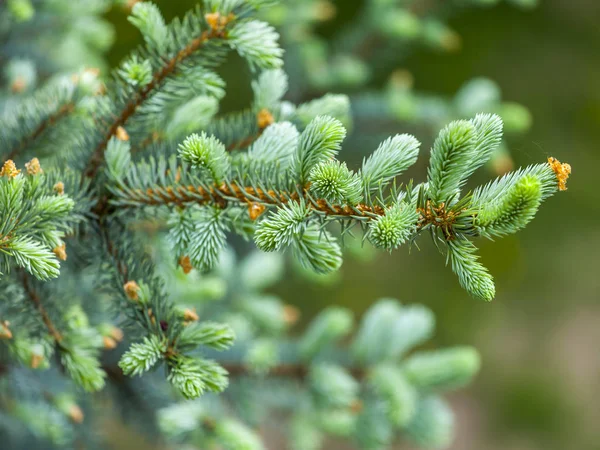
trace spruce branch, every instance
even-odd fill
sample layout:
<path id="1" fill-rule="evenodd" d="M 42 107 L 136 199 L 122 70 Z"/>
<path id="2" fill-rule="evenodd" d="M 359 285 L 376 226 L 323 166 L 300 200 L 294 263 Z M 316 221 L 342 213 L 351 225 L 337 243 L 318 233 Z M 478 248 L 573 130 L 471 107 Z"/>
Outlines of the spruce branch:
<path id="1" fill-rule="evenodd" d="M 49 314 L 44 307 L 40 297 L 32 285 L 28 275 L 25 271 L 21 270 L 20 273 L 21 282 L 29 300 L 33 303 L 49 333 L 57 344 L 58 344 L 62 341 L 63 337 L 56 327 Z"/>
<path id="2" fill-rule="evenodd" d="M 74 111 L 76 105 L 72 102 L 63 104 L 53 113 L 44 118 L 35 129 L 34 129 L 27 135 L 22 137 L 19 143 L 6 155 L 2 157 L 3 161 L 15 159 L 19 153 L 29 145 L 40 137 L 45 131 L 53 126 L 62 119 Z"/>
<path id="3" fill-rule="evenodd" d="M 89 160 L 84 173 L 86 177 L 93 178 L 96 174 L 104 160 L 104 152 L 108 143 L 112 137 L 116 135 L 119 128 L 124 126 L 137 110 L 164 81 L 168 77 L 177 71 L 180 65 L 193 54 L 203 47 L 208 41 L 226 38 L 226 32 L 222 26 L 203 31 L 201 35 L 192 40 L 174 56 L 163 65 L 152 77 L 151 81 L 138 91 L 132 100 L 127 103 L 123 109 L 111 123 L 106 133 L 94 150 Z"/>

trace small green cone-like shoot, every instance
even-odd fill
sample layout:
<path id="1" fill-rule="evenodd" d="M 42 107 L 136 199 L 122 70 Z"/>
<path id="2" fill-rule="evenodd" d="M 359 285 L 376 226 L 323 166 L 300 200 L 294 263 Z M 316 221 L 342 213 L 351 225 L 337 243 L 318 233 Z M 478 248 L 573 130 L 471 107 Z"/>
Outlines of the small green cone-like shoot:
<path id="1" fill-rule="evenodd" d="M 245 58 L 252 68 L 272 69 L 281 67 L 283 63 L 281 58 L 283 54 L 283 50 L 278 46 L 277 42 L 279 35 L 273 27 L 264 22 L 256 20 L 238 22 L 228 31 L 228 43 L 233 48 L 244 58 Z"/>
<path id="2" fill-rule="evenodd" d="M 252 144 L 248 150 L 247 157 L 249 163 L 257 166 L 261 164 L 278 164 L 279 167 L 284 168 L 288 167 L 297 146 L 300 135 L 295 127 L 289 122 L 279 122 L 268 126 L 257 140 Z"/>
<path id="3" fill-rule="evenodd" d="M 298 413 L 292 419 L 290 425 L 289 436 L 290 436 L 289 440 L 293 450 L 321 450 L 323 439 L 324 439 L 323 434 L 318 428 L 314 422 L 312 415 L 304 413 Z"/>
<path id="4" fill-rule="evenodd" d="M 418 306 L 402 307 L 396 299 L 381 299 L 372 306 L 364 316 L 352 347 L 353 356 L 359 361 L 366 363 L 371 363 L 396 360 L 405 351 L 429 338 L 433 330 L 434 322 L 431 312 L 426 308 Z"/>
<path id="5" fill-rule="evenodd" d="M 55 255 L 47 247 L 32 239 L 24 237 L 18 237 L 8 242 L 5 246 L 5 252 L 15 258 L 17 265 L 23 268 L 28 272 L 35 276 L 38 280 L 45 281 L 53 278 L 57 278 L 60 274 L 60 265 Z"/>
<path id="6" fill-rule="evenodd" d="M 133 6 L 131 14 L 128 19 L 131 23 L 139 29 L 149 47 L 156 49 L 158 51 L 163 51 L 167 43 L 168 35 L 168 30 L 159 8 L 151 2 L 138 2 Z"/>
<path id="7" fill-rule="evenodd" d="M 279 298 L 271 295 L 249 295 L 240 305 L 242 310 L 247 318 L 251 319 L 260 330 L 270 334 L 278 334 L 286 328 L 287 324 L 285 320 L 285 306 Z"/>
<path id="8" fill-rule="evenodd" d="M 357 420 L 357 415 L 349 408 L 328 408 L 317 411 L 316 418 L 318 422 L 320 429 L 326 433 L 334 436 L 349 437 L 355 429 Z"/>
<path id="9" fill-rule="evenodd" d="M 305 228 L 302 234 L 294 241 L 293 250 L 295 256 L 303 267 L 310 269 L 319 274 L 327 274 L 335 271 L 339 269 L 342 263 L 342 251 L 340 246 L 332 235 L 325 230 L 320 230 L 317 226 L 313 225 Z"/>
<path id="10" fill-rule="evenodd" d="M 356 205 L 362 201 L 362 194 L 363 188 L 361 178 L 352 171 L 347 168 L 346 164 L 335 160 L 331 160 L 321 163 L 314 167 L 309 174 L 310 191 L 316 198 L 320 198 L 332 203 Z"/>
<path id="11" fill-rule="evenodd" d="M 211 322 L 203 322 L 199 323 L 192 323 L 186 326 L 180 334 L 177 345 L 180 351 L 187 348 L 192 349 L 201 345 L 213 348 L 216 350 L 226 350 L 232 346 L 235 338 L 235 334 L 231 327 L 227 324 Z"/>
<path id="12" fill-rule="evenodd" d="M 94 392 L 104 388 L 106 373 L 101 369 L 99 359 L 86 349 L 71 348 L 61 350 L 61 362 L 73 381 L 83 388 L 86 392 Z"/>
<path id="13" fill-rule="evenodd" d="M 205 170 L 215 182 L 219 182 L 228 175 L 230 168 L 230 157 L 224 146 L 216 137 L 207 135 L 204 131 L 200 134 L 194 133 L 187 137 L 179 147 L 179 154 L 182 159 L 190 164 L 192 168 Z"/>
<path id="14" fill-rule="evenodd" d="M 447 241 L 448 255 L 452 269 L 458 277 L 460 285 L 475 298 L 490 301 L 495 297 L 495 286 L 492 277 L 484 266 L 478 261 L 479 257 L 476 253 L 477 249 L 473 243 L 466 239 L 459 238 Z"/>
<path id="15" fill-rule="evenodd" d="M 321 350 L 328 348 L 331 344 L 346 336 L 351 330 L 354 322 L 352 312 L 345 308 L 333 306 L 322 311 L 310 324 L 299 342 L 300 353 L 306 358 L 311 358 Z"/>
<path id="16" fill-rule="evenodd" d="M 226 419 L 218 422 L 215 427 L 214 432 L 221 447 L 225 450 L 266 450 L 258 434 L 256 433 L 241 422 L 231 419 Z"/>
<path id="17" fill-rule="evenodd" d="M 541 184 L 538 178 L 528 175 L 522 178 L 495 202 L 486 204 L 482 206 L 474 220 L 474 225 L 480 234 L 484 236 L 502 236 L 514 233 L 523 228 L 532 220 L 536 213 L 541 202 Z"/>
<path id="18" fill-rule="evenodd" d="M 407 380 L 400 369 L 391 365 L 381 365 L 374 368 L 369 375 L 369 383 L 385 404 L 386 415 L 392 424 L 396 427 L 403 427 L 411 420 L 416 411 L 417 395 L 417 391 Z"/>
<path id="19" fill-rule="evenodd" d="M 387 184 L 395 177 L 399 175 L 415 163 L 417 159 L 420 145 L 419 141 L 411 135 L 405 134 L 393 136 L 382 142 L 379 146 L 363 163 L 361 172 L 365 188 L 367 191 L 376 189 Z"/>
<path id="20" fill-rule="evenodd" d="M 478 352 L 472 347 L 456 347 L 437 351 L 421 352 L 411 355 L 402 365 L 402 372 L 410 383 L 421 390 L 447 391 L 462 387 L 470 383 L 479 370 L 480 366 L 480 358 Z"/>
<path id="21" fill-rule="evenodd" d="M 214 392 L 222 392 L 228 385 L 227 371 L 216 362 L 208 360 L 197 359 L 187 356 L 179 355 L 169 362 L 169 374 L 167 378 L 176 389 L 187 399 L 193 399 L 202 395 L 205 391 Z"/>
<path id="22" fill-rule="evenodd" d="M 350 407 L 357 398 L 359 391 L 359 384 L 343 367 L 324 362 L 311 366 L 309 378 L 311 389 L 315 396 L 316 401 L 321 404 L 336 407 Z"/>
<path id="23" fill-rule="evenodd" d="M 356 428 L 356 435 L 360 448 L 379 450 L 383 450 L 388 448 L 393 438 L 393 427 L 387 416 L 385 405 L 380 402 L 367 401 L 357 421 Z"/>
<path id="24" fill-rule="evenodd" d="M 131 376 L 140 375 L 151 369 L 162 357 L 162 353 L 166 350 L 164 344 L 155 336 L 145 337 L 142 342 L 131 344 L 130 348 L 123 354 L 119 362 L 119 366 L 123 371 L 124 374 Z"/>
<path id="25" fill-rule="evenodd" d="M 215 266 L 222 251 L 226 244 L 226 232 L 228 228 L 222 217 L 222 210 L 215 207 L 208 206 L 198 209 L 198 213 L 193 216 L 195 224 L 194 230 L 189 237 L 188 250 L 192 266 L 202 271 L 207 271 L 211 269 Z"/>
<path id="26" fill-rule="evenodd" d="M 140 60 L 137 55 L 133 55 L 132 57 L 124 62 L 118 73 L 127 83 L 133 86 L 143 86 L 149 83 L 152 78 L 152 69 L 150 61 L 147 59 Z"/>
<path id="27" fill-rule="evenodd" d="M 304 203 L 292 203 L 278 209 L 276 213 L 272 213 L 266 220 L 261 221 L 257 228 L 254 236 L 254 240 L 259 249 L 266 251 L 274 251 L 291 244 L 296 236 L 300 235 L 304 227 L 304 222 L 309 213 L 309 210 Z"/>
<path id="28" fill-rule="evenodd" d="M 440 133 L 432 146 L 430 164 L 428 171 L 429 193 L 431 200 L 438 204 L 451 202 L 458 195 L 463 175 L 469 167 L 476 143 L 477 132 L 475 127 L 470 121 L 463 120 L 450 123 Z"/>
<path id="29" fill-rule="evenodd" d="M 454 437 L 454 416 L 452 411 L 448 405 L 442 400 L 436 397 L 426 397 L 421 399 L 418 405 L 417 410 L 413 418 L 405 427 L 404 431 L 409 439 L 419 446 L 428 449 L 443 449 L 448 447 L 451 443 Z"/>
<path id="30" fill-rule="evenodd" d="M 255 81 L 251 83 L 254 96 L 254 110 L 260 111 L 261 109 L 273 110 L 279 107 L 279 104 L 288 89 L 288 76 L 283 70 L 279 69 L 263 70 Z"/>
<path id="31" fill-rule="evenodd" d="M 340 121 L 331 117 L 325 116 L 319 116 L 310 122 L 301 135 L 298 147 L 294 156 L 293 168 L 294 172 L 298 178 L 298 182 L 303 185 L 309 179 L 310 171 L 318 164 L 331 159 L 336 156 L 340 149 L 342 141 L 346 136 L 346 130 Z"/>
<path id="32" fill-rule="evenodd" d="M 119 182 L 123 180 L 129 171 L 131 164 L 131 152 L 130 150 L 131 146 L 129 141 L 120 140 L 114 137 L 109 140 L 105 154 L 106 164 L 107 168 L 106 170 L 109 175 L 114 181 Z"/>
<path id="33" fill-rule="evenodd" d="M 500 144 L 502 140 L 503 130 L 503 123 L 501 118 L 494 114 L 478 114 L 471 121 L 475 128 L 475 148 L 468 168 L 463 174 L 462 179 L 467 180 L 474 172 L 491 158 L 494 151 Z"/>
<path id="34" fill-rule="evenodd" d="M 265 338 L 261 339 L 258 339 L 252 343 L 245 356 L 245 363 L 250 369 L 254 373 L 258 375 L 266 375 L 270 369 L 278 364 L 278 355 L 277 344 L 274 340 Z"/>
<path id="35" fill-rule="evenodd" d="M 369 228 L 369 240 L 377 247 L 392 251 L 409 240 L 414 234 L 419 216 L 414 207 L 406 202 L 399 202 L 386 210 L 386 214 L 379 217 L 371 222 Z"/>
<path id="36" fill-rule="evenodd" d="M 304 126 L 308 125 L 312 119 L 320 115 L 333 117 L 340 121 L 345 127 L 349 128 L 352 123 L 350 100 L 347 95 L 337 94 L 327 94 L 320 98 L 314 99 L 298 106 L 292 115 Z"/>

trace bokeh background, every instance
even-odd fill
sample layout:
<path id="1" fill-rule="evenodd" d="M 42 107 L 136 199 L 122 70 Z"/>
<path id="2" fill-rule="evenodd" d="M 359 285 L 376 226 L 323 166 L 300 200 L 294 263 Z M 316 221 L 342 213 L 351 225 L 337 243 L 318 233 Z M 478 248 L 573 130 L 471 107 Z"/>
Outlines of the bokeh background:
<path id="1" fill-rule="evenodd" d="M 347 305 L 359 314 L 379 297 L 396 297 L 405 303 L 418 302 L 428 305 L 436 314 L 439 326 L 433 346 L 474 345 L 482 352 L 483 368 L 474 385 L 450 398 L 457 413 L 458 436 L 453 449 L 504 450 L 600 449 L 600 191 L 598 187 L 600 162 L 600 3 L 596 0 L 543 0 L 537 8 L 525 11 L 503 3 L 490 8 L 468 9 L 453 17 L 449 23 L 463 38 L 460 50 L 447 54 L 420 48 L 409 56 L 399 53 L 397 68 L 408 70 L 414 77 L 416 89 L 452 96 L 466 80 L 483 75 L 497 81 L 506 100 L 520 102 L 530 110 L 534 123 L 529 131 L 508 141 L 516 166 L 540 162 L 552 155 L 571 164 L 574 170 L 566 192 L 548 201 L 525 231 L 496 242 L 480 242 L 483 262 L 496 277 L 498 295 L 494 302 L 485 305 L 468 297 L 431 243 L 424 239 L 420 249 L 402 250 L 389 254 L 379 253 L 368 258 L 348 258 L 335 282 L 309 283 L 292 271 L 277 291 L 288 302 L 299 306 L 306 320 L 328 304 Z M 108 54 L 110 63 L 116 65 L 141 39 L 136 30 L 128 24 L 122 12 L 114 11 L 106 16 L 117 26 L 117 43 Z M 234 59 L 225 69 L 229 88 L 224 108 L 245 107 L 251 98 L 245 71 Z M 338 17 L 319 30 L 326 38 L 355 17 L 360 0 L 337 0 Z M 193 1 L 158 0 L 167 19 L 181 14 L 193 5 Z M 427 159 L 424 153 L 412 175 L 419 179 L 424 178 Z M 489 172 L 476 174 L 472 183 L 481 183 L 495 174 Z M 115 448 L 134 448 L 125 438 Z M 392 132 L 403 132 L 407 129 L 399 122 Z M 374 77 L 374 85 L 383 82 L 383 77 Z M 348 143 L 358 140 L 360 136 L 350 135 Z M 354 153 L 347 157 L 357 159 L 361 156 Z M 424 149 L 431 143 L 424 138 Z"/>

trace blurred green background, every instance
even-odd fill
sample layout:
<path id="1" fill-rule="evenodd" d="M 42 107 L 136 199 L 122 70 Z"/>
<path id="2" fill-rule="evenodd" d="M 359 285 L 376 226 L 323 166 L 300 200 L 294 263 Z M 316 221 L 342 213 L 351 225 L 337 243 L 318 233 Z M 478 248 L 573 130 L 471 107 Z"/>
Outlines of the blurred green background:
<path id="1" fill-rule="evenodd" d="M 433 308 L 439 322 L 435 346 L 474 344 L 482 353 L 483 369 L 475 384 L 451 398 L 457 415 L 458 437 L 453 448 L 464 450 L 600 449 L 600 191 L 594 184 L 599 179 L 600 113 L 600 2 L 596 0 L 543 0 L 538 8 L 526 12 L 503 4 L 489 8 L 469 9 L 454 17 L 449 23 L 462 37 L 462 49 L 450 54 L 421 50 L 398 62 L 398 68 L 407 69 L 415 76 L 415 89 L 452 96 L 465 80 L 482 75 L 499 83 L 505 100 L 520 102 L 531 110 L 534 121 L 532 130 L 509 143 L 516 166 L 545 161 L 549 155 L 570 163 L 574 169 L 566 191 L 545 203 L 534 221 L 524 231 L 496 242 L 481 241 L 482 261 L 496 277 L 498 297 L 487 305 L 468 297 L 431 243 L 423 239 L 420 251 L 403 249 L 390 255 L 381 252 L 368 261 L 347 258 L 336 284 L 306 284 L 306 280 L 292 273 L 278 291 L 287 302 L 298 305 L 306 318 L 330 304 L 348 305 L 360 315 L 372 301 L 384 296 L 395 297 L 406 303 L 421 302 Z M 117 27 L 118 44 L 108 55 L 114 65 L 141 39 L 122 13 L 114 11 L 108 15 Z M 247 74 L 232 60 L 227 77 L 229 88 L 225 108 L 246 106 L 250 98 Z M 337 0 L 339 18 L 321 31 L 326 35 L 355 15 L 360 0 Z M 189 9 L 193 1 L 157 1 L 168 19 Z M 425 150 L 413 175 L 418 179 L 424 178 L 427 159 Z M 474 176 L 473 185 L 486 181 L 494 175 L 485 171 Z M 406 132 L 400 124 L 394 132 Z"/>

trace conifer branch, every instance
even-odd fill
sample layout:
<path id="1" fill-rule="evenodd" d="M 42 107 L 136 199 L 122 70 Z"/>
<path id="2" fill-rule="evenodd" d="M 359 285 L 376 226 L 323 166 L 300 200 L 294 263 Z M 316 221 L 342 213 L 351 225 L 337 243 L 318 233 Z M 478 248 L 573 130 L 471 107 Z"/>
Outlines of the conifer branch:
<path id="1" fill-rule="evenodd" d="M 264 374 L 265 376 L 282 377 L 300 379 L 305 379 L 310 373 L 310 365 L 299 363 L 290 363 L 288 364 L 279 364 L 268 369 Z M 230 377 L 234 377 L 250 375 L 252 374 L 252 370 L 247 365 L 222 362 L 222 366 L 228 371 Z M 348 373 L 352 375 L 355 379 L 360 380 L 364 379 L 367 375 L 367 371 L 364 367 L 354 366 L 343 367 Z"/>
<path id="2" fill-rule="evenodd" d="M 136 111 L 162 83 L 165 79 L 176 71 L 180 64 L 194 53 L 205 45 L 205 43 L 213 39 L 221 39 L 226 37 L 225 31 L 221 28 L 212 28 L 209 30 L 205 31 L 198 37 L 194 39 L 185 47 L 169 60 L 165 64 L 160 70 L 153 75 L 152 79 L 142 90 L 138 92 L 134 99 L 127 103 L 124 108 L 111 124 L 107 132 L 96 147 L 89 160 L 86 168 L 84 172 L 86 177 L 93 178 L 99 169 L 103 161 L 104 151 L 111 138 L 117 134 L 119 127 L 123 127 Z"/>
<path id="3" fill-rule="evenodd" d="M 6 160 L 15 159 L 16 157 L 24 148 L 43 134 L 45 130 L 51 127 L 75 110 L 75 103 L 69 102 L 64 104 L 57 109 L 55 113 L 50 115 L 37 126 L 30 134 L 26 136 L 4 157 L 1 159 Z"/>
<path id="4" fill-rule="evenodd" d="M 61 334 L 57 329 L 43 305 L 39 295 L 31 284 L 27 273 L 23 270 L 21 270 L 21 279 L 23 287 L 28 297 L 35 306 L 36 309 L 39 313 L 43 322 L 53 339 L 59 344 L 63 339 Z"/>
<path id="5" fill-rule="evenodd" d="M 161 186 L 154 189 L 150 188 L 145 191 L 138 190 L 128 191 L 129 199 L 121 197 L 118 202 L 124 207 L 130 207 L 136 205 L 171 205 L 182 206 L 193 203 L 201 205 L 212 204 L 224 206 L 230 201 L 237 201 L 243 204 L 251 204 L 257 202 L 272 206 L 282 205 L 291 202 L 299 202 L 301 198 L 307 200 L 313 210 L 327 215 L 369 218 L 385 215 L 385 208 L 377 205 L 370 206 L 365 204 L 349 205 L 332 204 L 323 199 L 314 199 L 308 196 L 305 190 L 301 196 L 298 192 L 277 191 L 272 189 L 266 190 L 257 187 L 241 186 L 235 183 L 219 184 L 208 187 L 200 186 Z"/>

